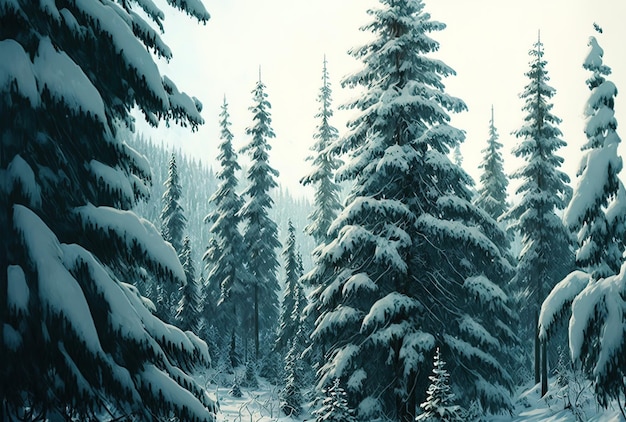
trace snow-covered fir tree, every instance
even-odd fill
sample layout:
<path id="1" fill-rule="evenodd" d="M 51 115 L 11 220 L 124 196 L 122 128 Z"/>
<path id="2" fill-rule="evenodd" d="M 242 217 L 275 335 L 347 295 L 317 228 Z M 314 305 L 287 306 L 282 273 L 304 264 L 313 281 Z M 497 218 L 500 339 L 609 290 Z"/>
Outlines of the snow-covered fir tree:
<path id="1" fill-rule="evenodd" d="M 299 326 L 300 315 L 294 315 L 297 302 L 304 293 L 300 284 L 300 278 L 303 274 L 302 263 L 296 242 L 295 228 L 290 219 L 288 225 L 288 235 L 283 247 L 283 254 L 285 273 L 285 277 L 283 298 L 279 320 L 279 327 L 275 347 L 278 352 L 282 355 L 286 354 L 289 348 L 289 341 L 294 338 Z"/>
<path id="2" fill-rule="evenodd" d="M 571 312 L 569 323 L 569 344 L 571 357 L 576 364 L 582 363 L 582 367 L 593 382 L 597 399 L 602 406 L 607 406 L 612 399 L 623 404 L 626 391 L 624 380 L 626 376 L 626 328 L 623 293 L 626 289 L 626 267 L 623 256 L 624 240 L 624 220 L 626 216 L 626 199 L 623 185 L 618 175 L 622 167 L 622 160 L 618 153 L 618 147 L 621 141 L 616 131 L 615 104 L 617 89 L 614 83 L 606 78 L 611 72 L 611 68 L 603 63 L 604 52 L 595 36 L 589 38 L 590 49 L 582 67 L 592 73 L 586 82 L 591 92 L 585 108 L 587 142 L 582 149 L 586 152 L 582 159 L 578 182 L 564 216 L 565 222 L 577 232 L 579 245 L 576 255 L 577 264 L 583 269 L 572 272 L 556 285 L 542 305 L 540 320 L 540 335 L 546 339 L 560 316 L 566 311 Z M 625 412 L 624 406 L 620 404 L 621 410 Z"/>
<path id="3" fill-rule="evenodd" d="M 274 203 L 269 191 L 278 186 L 275 179 L 279 173 L 269 164 L 270 139 L 276 137 L 271 126 L 270 104 L 267 98 L 266 88 L 259 75 L 259 79 L 253 91 L 253 105 L 249 108 L 253 115 L 253 124 L 246 129 L 246 134 L 251 136 L 251 140 L 241 151 L 250 155 L 252 163 L 247 172 L 248 185 L 243 194 L 247 200 L 239 213 L 245 223 L 244 244 L 249 271 L 251 275 L 251 284 L 248 291 L 253 303 L 253 331 L 256 359 L 260 358 L 260 337 L 275 334 L 278 317 L 278 293 L 279 287 L 277 277 L 278 262 L 276 249 L 280 247 L 277 225 L 268 214 Z"/>
<path id="4" fill-rule="evenodd" d="M 177 326 L 185 331 L 189 330 L 198 333 L 201 325 L 203 306 L 202 288 L 200 278 L 196 277 L 195 264 L 193 261 L 190 240 L 189 236 L 184 236 L 182 248 L 181 259 L 186 278 L 186 283 L 180 289 L 180 298 L 175 319 Z"/>
<path id="5" fill-rule="evenodd" d="M 454 164 L 455 164 L 460 167 L 462 167 L 463 161 L 463 156 L 461 150 L 460 145 L 456 145 L 453 151 L 453 158 Z"/>
<path id="6" fill-rule="evenodd" d="M 525 160 L 525 164 L 511 175 L 522 182 L 515 192 L 521 198 L 506 216 L 511 228 L 521 236 L 522 246 L 515 275 L 511 283 L 521 326 L 518 332 L 522 345 L 526 345 L 525 355 L 529 357 L 534 355 L 534 359 L 524 359 L 529 362 L 533 362 L 535 382 L 542 382 L 542 394 L 547 392 L 547 343 L 540 344 L 537 328 L 539 312 L 543 301 L 554 285 L 572 270 L 574 265 L 573 238 L 557 213 L 565 208 L 571 196 L 570 179 L 560 168 L 564 159 L 557 155 L 558 150 L 567 145 L 561 138 L 562 134 L 558 127 L 561 120 L 552 113 L 552 100 L 556 93 L 555 89 L 548 85 L 549 80 L 542 42 L 538 39 L 529 53 L 531 57 L 530 69 L 526 74 L 529 81 L 520 97 L 524 100 L 523 110 L 525 114 L 523 126 L 513 133 L 520 141 L 513 151 L 514 155 Z"/>
<path id="7" fill-rule="evenodd" d="M 311 161 L 314 167 L 310 174 L 300 180 L 303 185 L 315 185 L 315 207 L 309 218 L 311 223 L 305 227 L 305 232 L 313 236 L 318 244 L 324 242 L 327 238 L 328 228 L 337 215 L 341 207 L 339 196 L 340 189 L 334 178 L 336 170 L 343 164 L 330 147 L 338 137 L 338 130 L 330 123 L 334 113 L 332 106 L 332 91 L 327 68 L 327 61 L 324 57 L 322 77 L 322 85 L 318 98 L 320 105 L 319 112 L 315 116 L 319 121 L 316 132 L 313 136 L 315 142 L 311 149 L 313 153 L 306 161 Z"/>
<path id="8" fill-rule="evenodd" d="M 503 146 L 499 139 L 494 119 L 494 110 L 492 105 L 491 112 L 491 118 L 489 124 L 489 138 L 487 142 L 487 147 L 481 151 L 483 155 L 483 159 L 479 166 L 482 171 L 480 178 L 480 186 L 474 203 L 487 212 L 491 217 L 497 221 L 507 210 L 508 206 L 507 201 L 507 194 L 508 180 L 503 168 L 503 160 L 501 150 Z"/>
<path id="9" fill-rule="evenodd" d="M 165 191 L 162 197 L 163 206 L 160 218 L 161 218 L 162 234 L 164 239 L 172 244 L 174 248 L 180 255 L 182 252 L 182 246 L 185 230 L 186 222 L 186 218 L 180 202 L 182 194 L 182 187 L 180 183 L 176 161 L 176 155 L 172 154 L 169 161 L 168 168 L 168 177 L 164 184 Z"/>
<path id="10" fill-rule="evenodd" d="M 439 348 L 437 348 L 434 355 L 432 375 L 429 378 L 431 382 L 428 388 L 426 399 L 420 406 L 424 412 L 415 419 L 419 422 L 460 422 L 464 421 L 464 410 L 458 405 L 454 404 L 454 395 L 451 390 L 449 382 L 450 375 L 445 368 L 445 361 L 441 358 L 441 354 Z"/>
<path id="11" fill-rule="evenodd" d="M 336 378 L 331 385 L 323 390 L 324 398 L 320 409 L 314 410 L 315 422 L 356 422 L 357 420 L 354 414 L 354 410 L 349 407 L 345 390 L 341 386 L 339 378 Z"/>
<path id="12" fill-rule="evenodd" d="M 249 281 L 243 239 L 240 229 L 241 218 L 239 212 L 243 205 L 243 200 L 237 192 L 238 184 L 237 172 L 241 170 L 233 143 L 234 137 L 230 129 L 231 125 L 227 102 L 225 98 L 220 113 L 220 124 L 221 132 L 218 158 L 221 168 L 217 175 L 220 184 L 209 200 L 215 210 L 206 217 L 206 221 L 210 226 L 209 230 L 213 237 L 203 258 L 206 267 L 207 277 L 206 286 L 211 315 L 207 314 L 207 319 L 223 333 L 224 341 L 228 341 L 235 337 L 248 335 L 248 331 L 244 332 L 244 322 L 250 320 L 246 316 L 251 305 L 250 296 L 246 286 Z M 218 340 L 218 346 L 222 346 L 222 339 Z"/>
<path id="13" fill-rule="evenodd" d="M 303 388 L 307 386 L 306 380 L 310 378 L 306 373 L 305 361 L 302 358 L 303 353 L 309 342 L 309 332 L 305 324 L 299 323 L 297 329 L 289 343 L 289 349 L 284 358 L 284 386 L 280 394 L 281 404 L 281 408 L 286 415 L 291 415 L 298 416 L 302 410 L 303 399 L 302 392 Z M 306 303 L 306 297 L 302 294 L 297 297 L 292 317 L 294 321 L 302 321 L 301 317 L 303 309 Z"/>
<path id="14" fill-rule="evenodd" d="M 182 245 L 186 223 L 186 218 L 180 202 L 182 194 L 182 187 L 180 183 L 176 161 L 176 155 L 172 154 L 168 163 L 168 176 L 164 184 L 165 190 L 162 197 L 162 209 L 160 217 L 161 223 L 161 231 L 163 238 L 173 246 L 180 258 L 182 253 Z M 157 315 L 165 321 L 170 322 L 174 321 L 180 297 L 180 289 L 182 285 L 171 283 L 155 283 L 156 298 L 157 304 Z"/>
<path id="15" fill-rule="evenodd" d="M 319 286 L 310 295 L 319 314 L 312 340 L 327 352 L 320 369 L 319 388 L 339 377 L 347 387 L 348 400 L 361 420 L 373 420 L 383 415 L 391 420 L 413 421 L 420 398 L 424 398 L 429 378 L 419 367 L 437 343 L 453 358 L 451 365 L 457 375 L 453 381 L 458 389 L 466 393 L 458 399 L 466 403 L 477 397 L 490 412 L 511 410 L 510 391 L 512 380 L 504 363 L 507 345 L 515 338 L 509 326 L 512 315 L 503 286 L 513 272 L 501 248 L 505 234 L 488 214 L 471 203 L 471 178 L 448 158 L 451 149 L 463 140 L 463 132 L 449 125 L 449 113 L 465 110 L 464 102 L 445 93 L 442 79 L 455 71 L 430 55 L 440 46 L 429 34 L 446 26 L 431 19 L 421 0 L 403 1 L 381 0 L 381 8 L 369 11 L 374 20 L 363 28 L 377 35 L 374 40 L 351 53 L 364 62 L 364 69 L 343 81 L 349 87 L 363 86 L 363 93 L 347 107 L 357 110 L 346 137 L 335 144 L 335 151 L 348 153 L 347 163 L 337 172 L 340 180 L 352 181 L 354 186 L 341 213 L 329 228 L 331 239 L 320 248 L 315 268 L 305 276 L 306 282 Z"/>
<path id="16" fill-rule="evenodd" d="M 0 234 L 0 420 L 101 420 L 106 419 L 165 420 L 171 417 L 191 421 L 214 421 L 214 405 L 201 385 L 186 373 L 195 365 L 209 362 L 206 344 L 190 333 L 186 333 L 157 319 L 132 285 L 140 270 L 169 283 L 184 283 L 185 275 L 175 250 L 162 239 L 156 227 L 130 211 L 140 198 L 148 193 L 150 170 L 148 163 L 119 136 L 118 124 L 133 126 L 129 110 L 136 106 L 154 126 L 161 120 L 177 122 L 195 129 L 202 121 L 199 103 L 177 89 L 175 83 L 160 74 L 150 51 L 169 60 L 172 54 L 152 25 L 162 27 L 164 13 L 148 0 L 70 2 L 19 2 L 0 0 L 0 56 L 3 60 L 0 88 Z M 168 2 L 203 22 L 210 17 L 199 1 Z M 143 8 L 144 15 L 132 11 Z"/>

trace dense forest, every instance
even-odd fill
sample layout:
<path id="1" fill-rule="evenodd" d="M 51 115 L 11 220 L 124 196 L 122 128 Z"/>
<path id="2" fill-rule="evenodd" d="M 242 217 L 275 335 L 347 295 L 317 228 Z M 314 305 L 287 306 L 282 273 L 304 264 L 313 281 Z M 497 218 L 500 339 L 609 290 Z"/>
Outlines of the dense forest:
<path id="1" fill-rule="evenodd" d="M 349 52 L 362 66 L 339 83 L 359 94 L 341 107 L 353 113 L 345 128 L 336 127 L 332 77 L 327 60 L 321 61 L 315 132 L 310 134 L 309 170 L 298 182 L 314 192 L 310 201 L 285 190 L 271 158 L 275 137 L 270 92 L 259 71 L 247 110 L 232 109 L 224 97 L 219 116 L 204 116 L 201 101 L 179 90 L 175 82 L 161 73 L 155 59 L 171 59 L 172 53 L 161 37 L 166 15 L 152 0 L 0 1 L 0 125 L 0 363 L 1 421 L 214 421 L 219 420 L 420 421 L 559 420 L 626 419 L 626 199 L 615 113 L 617 90 L 601 46 L 603 29 L 594 23 L 581 67 L 587 72 L 584 138 L 577 175 L 564 172 L 562 118 L 552 110 L 558 92 L 551 84 L 548 58 L 541 38 L 530 44 L 526 86 L 520 86 L 522 113 L 512 151 L 522 165 L 516 170 L 506 169 L 494 109 L 488 119 L 478 182 L 467 173 L 459 148 L 467 134 L 451 124 L 451 115 L 468 111 L 465 101 L 446 91 L 445 79 L 456 71 L 435 56 L 440 47 L 435 35 L 446 26 L 431 17 L 423 0 L 381 0 L 362 29 L 373 37 Z M 175 124 L 194 131 L 210 117 L 220 125 L 217 157 L 193 157 L 134 131 L 136 112 L 153 126 Z M 167 13 L 183 13 L 203 24 L 211 17 L 200 0 L 168 0 Z M 249 121 L 243 139 L 237 139 L 231 129 L 234 114 Z M 260 394 L 275 394 L 263 405 Z"/>

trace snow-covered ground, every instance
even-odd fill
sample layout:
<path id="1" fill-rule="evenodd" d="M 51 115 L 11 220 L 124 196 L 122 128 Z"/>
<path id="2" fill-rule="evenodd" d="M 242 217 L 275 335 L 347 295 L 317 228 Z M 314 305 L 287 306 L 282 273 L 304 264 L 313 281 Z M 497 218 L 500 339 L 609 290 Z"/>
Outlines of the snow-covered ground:
<path id="1" fill-rule="evenodd" d="M 591 388 L 587 385 L 583 385 L 576 389 L 571 390 L 570 394 L 575 405 L 570 408 L 565 408 L 564 392 L 559 392 L 553 380 L 550 385 L 550 393 L 544 398 L 540 398 L 540 386 L 535 386 L 519 389 L 516 401 L 516 410 L 515 415 L 496 415 L 487 417 L 484 422 L 621 422 L 625 421 L 616 405 L 605 410 L 599 407 L 594 400 Z M 307 405 L 299 418 L 287 417 L 281 412 L 279 402 L 279 388 L 260 378 L 259 383 L 259 388 L 253 389 L 241 388 L 242 394 L 240 398 L 232 397 L 229 393 L 230 387 L 218 386 L 210 382 L 207 374 L 200 375 L 198 380 L 205 384 L 210 394 L 219 404 L 218 422 L 294 422 L 315 421 L 314 417 L 310 413 Z"/>

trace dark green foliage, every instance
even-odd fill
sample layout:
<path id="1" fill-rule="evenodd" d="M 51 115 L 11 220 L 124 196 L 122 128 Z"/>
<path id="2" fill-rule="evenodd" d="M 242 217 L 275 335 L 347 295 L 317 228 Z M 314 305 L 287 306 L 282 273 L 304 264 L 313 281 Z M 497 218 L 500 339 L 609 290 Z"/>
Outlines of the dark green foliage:
<path id="1" fill-rule="evenodd" d="M 201 326 L 201 321 L 203 309 L 203 303 L 201 287 L 201 280 L 196 277 L 194 264 L 191 251 L 190 240 L 187 235 L 183 241 L 181 258 L 186 277 L 186 283 L 181 287 L 180 298 L 176 315 L 176 325 L 183 330 L 190 330 L 197 334 L 199 333 Z"/>
<path id="2" fill-rule="evenodd" d="M 357 420 L 354 415 L 354 411 L 349 407 L 345 390 L 341 387 L 339 379 L 337 377 L 330 386 L 324 389 L 324 398 L 321 407 L 314 412 L 316 422 L 356 422 Z"/>
<path id="3" fill-rule="evenodd" d="M 0 83 L 0 322 L 0 420 L 48 420 L 164 420 L 172 416 L 185 421 L 213 421 L 215 408 L 202 386 L 186 373 L 210 360 L 200 339 L 166 324 L 152 315 L 133 284 L 149 278 L 174 285 L 184 283 L 185 275 L 174 250 L 164 242 L 155 226 L 138 218 L 131 210 L 149 192 L 150 168 L 146 160 L 126 144 L 119 126 L 133 123 L 129 111 L 136 106 L 155 126 L 161 120 L 197 127 L 202 121 L 196 103 L 159 74 L 148 48 L 169 59 L 170 54 L 149 22 L 161 27 L 163 14 L 148 13 L 144 18 L 130 10 L 149 6 L 145 0 L 109 1 L 0 2 L 0 56 L 7 62 Z M 170 3 L 204 22 L 209 14 L 196 2 Z M 174 97 L 191 107 L 174 105 Z"/>
<path id="4" fill-rule="evenodd" d="M 250 155 L 252 163 L 247 172 L 248 185 L 243 194 L 247 199 L 239 214 L 245 224 L 244 241 L 245 258 L 251 277 L 247 293 L 253 306 L 253 323 L 252 328 L 255 344 L 255 359 L 260 359 L 260 338 L 268 333 L 275 333 L 278 316 L 278 300 L 277 293 L 279 289 L 277 277 L 278 262 L 275 250 L 280 247 L 277 225 L 268 214 L 274 203 L 269 191 L 278 186 L 275 179 L 279 173 L 269 165 L 270 139 L 275 137 L 271 124 L 270 110 L 271 106 L 265 92 L 265 85 L 259 79 L 253 92 L 253 106 L 249 108 L 253 115 L 253 125 L 246 129 L 246 133 L 251 136 L 251 140 L 241 151 Z"/>

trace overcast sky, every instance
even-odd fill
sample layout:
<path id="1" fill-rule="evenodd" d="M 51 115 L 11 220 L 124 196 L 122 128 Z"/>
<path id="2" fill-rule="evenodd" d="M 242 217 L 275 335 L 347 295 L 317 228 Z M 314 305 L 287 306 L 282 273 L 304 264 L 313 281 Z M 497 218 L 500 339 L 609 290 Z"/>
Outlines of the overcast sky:
<path id="1" fill-rule="evenodd" d="M 252 90 L 258 78 L 260 67 L 272 108 L 272 117 L 276 138 L 272 140 L 271 163 L 281 173 L 280 182 L 291 190 L 299 189 L 298 180 L 308 171 L 304 159 L 308 155 L 315 129 L 323 55 L 327 56 L 335 109 L 356 93 L 340 88 L 344 76 L 360 68 L 360 64 L 346 53 L 351 48 L 362 44 L 372 36 L 358 29 L 370 19 L 365 10 L 378 5 L 377 0 L 204 0 L 212 18 L 204 27 L 166 6 L 162 7 L 166 14 L 164 38 L 174 53 L 173 61 L 162 66 L 163 72 L 175 80 L 179 88 L 199 98 L 204 104 L 203 116 L 206 123 L 196 134 L 180 128 L 149 130 L 143 124 L 137 127 L 157 141 L 164 140 L 207 162 L 215 158 L 219 141 L 218 115 L 224 94 L 228 99 L 237 149 L 247 143 L 245 128 L 251 124 Z M 626 0 L 426 0 L 426 9 L 434 19 L 447 24 L 447 29 L 430 35 L 442 44 L 436 56 L 457 71 L 457 76 L 445 79 L 447 93 L 464 99 L 470 111 L 453 116 L 453 125 L 468 132 L 462 150 L 465 168 L 477 181 L 480 174 L 477 168 L 487 139 L 491 104 L 495 109 L 495 121 L 504 149 L 505 164 L 509 173 L 519 165 L 509 154 L 516 141 L 510 133 L 523 123 L 522 102 L 518 96 L 527 83 L 528 54 L 540 31 L 552 86 L 557 89 L 554 113 L 564 121 L 560 127 L 569 146 L 560 153 L 566 158 L 565 169 L 573 178 L 580 158 L 580 147 L 584 141 L 582 112 L 588 93 L 585 83 L 588 73 L 582 69 L 589 37 L 595 34 L 605 51 L 604 62 L 613 69 L 612 79 L 620 90 L 626 90 Z M 619 135 L 626 138 L 626 96 L 618 96 L 616 103 Z M 341 133 L 345 133 L 345 120 L 352 112 L 337 111 L 333 123 Z M 604 34 L 593 32 L 593 21 L 603 26 Z"/>

